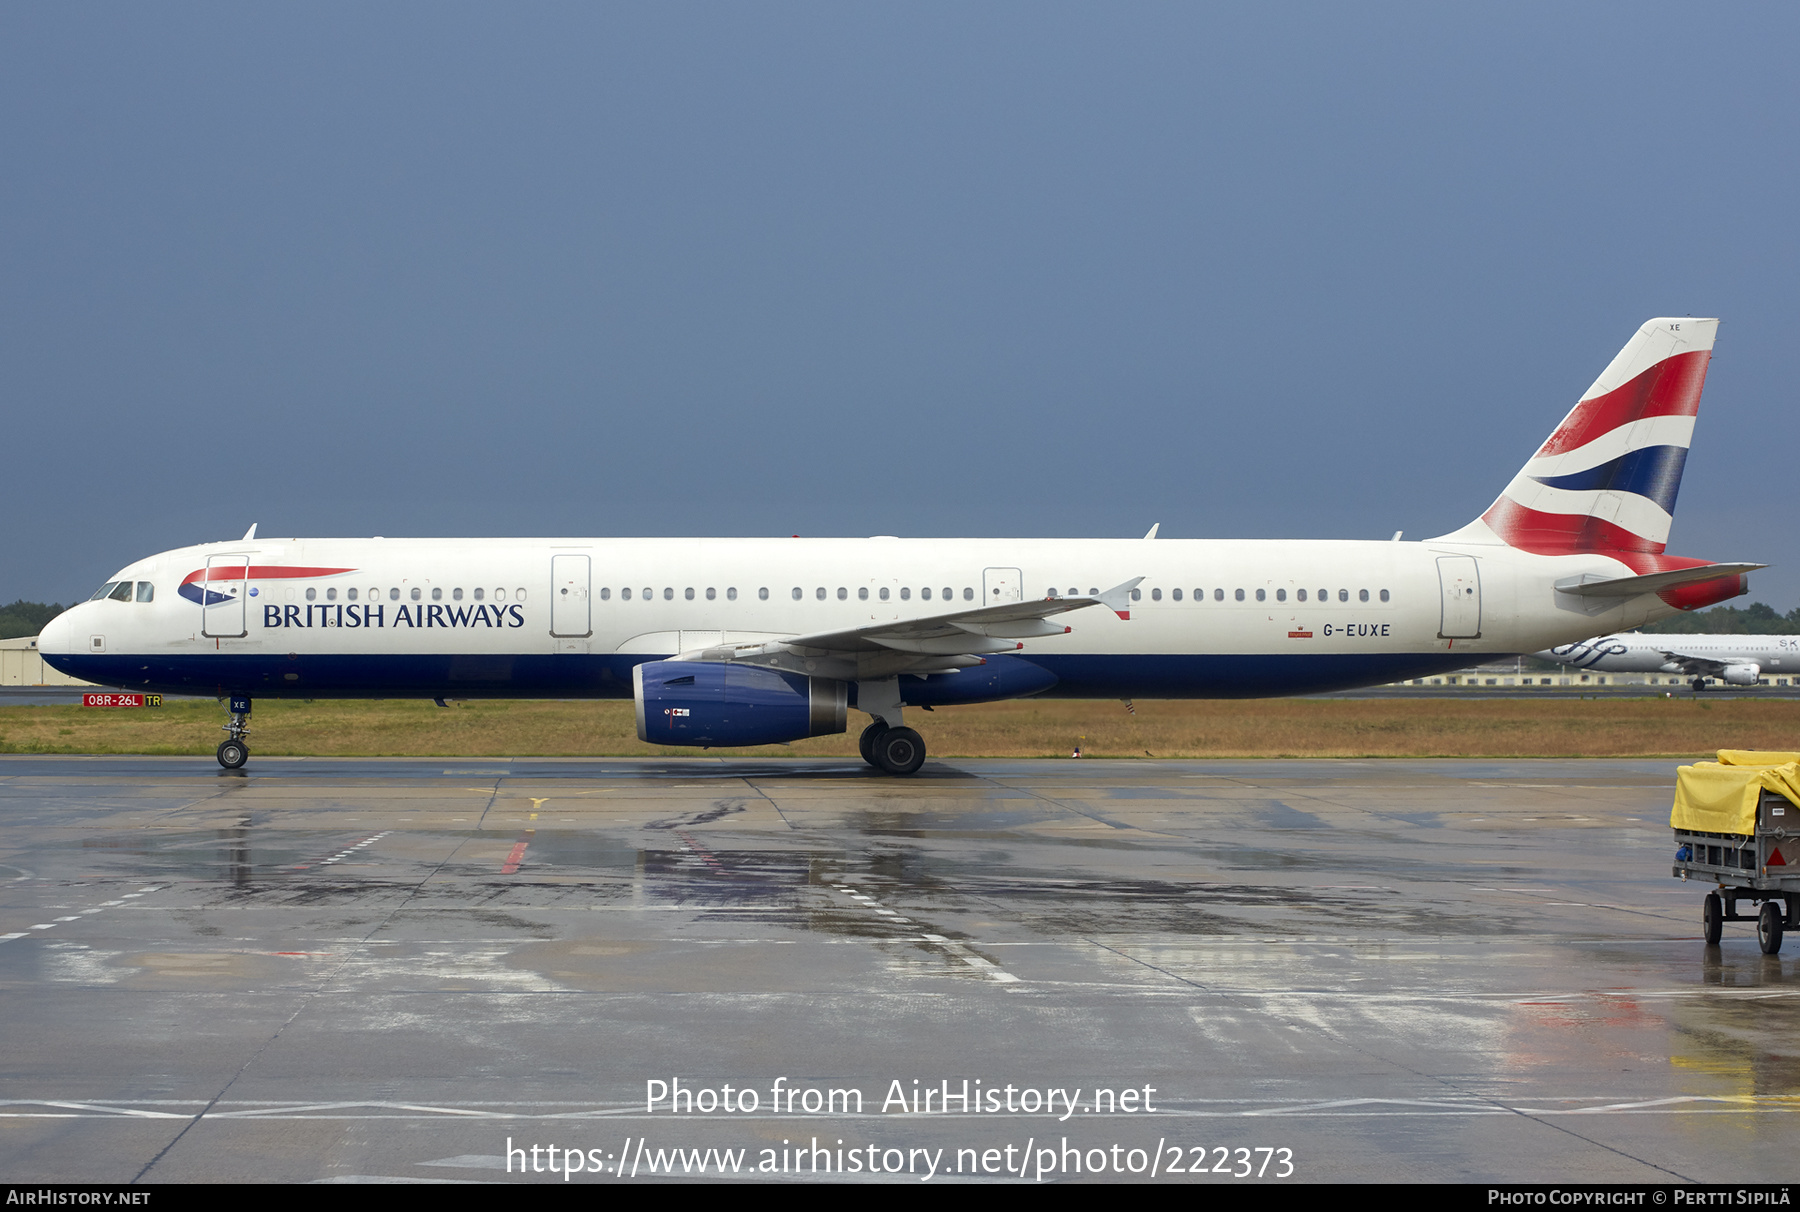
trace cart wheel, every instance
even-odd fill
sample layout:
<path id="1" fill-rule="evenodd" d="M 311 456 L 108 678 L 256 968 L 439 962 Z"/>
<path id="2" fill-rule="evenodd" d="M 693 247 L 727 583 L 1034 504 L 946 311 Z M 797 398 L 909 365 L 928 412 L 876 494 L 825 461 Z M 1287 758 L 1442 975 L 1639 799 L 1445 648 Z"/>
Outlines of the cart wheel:
<path id="1" fill-rule="evenodd" d="M 1704 940 L 1707 945 L 1718 945 L 1722 935 L 1722 907 L 1720 897 L 1715 893 L 1710 893 L 1704 898 L 1702 915 Z"/>
<path id="2" fill-rule="evenodd" d="M 1785 915 L 1774 901 L 1766 901 L 1763 905 L 1758 917 L 1757 928 L 1758 941 L 1763 954 L 1774 955 L 1778 953 L 1782 944 L 1784 917 Z"/>

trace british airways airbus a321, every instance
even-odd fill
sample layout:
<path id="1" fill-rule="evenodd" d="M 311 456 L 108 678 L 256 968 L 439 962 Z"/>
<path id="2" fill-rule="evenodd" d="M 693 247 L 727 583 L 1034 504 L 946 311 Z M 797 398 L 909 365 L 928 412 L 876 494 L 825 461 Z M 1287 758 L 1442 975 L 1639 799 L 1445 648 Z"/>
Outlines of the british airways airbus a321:
<path id="1" fill-rule="evenodd" d="M 1260 697 L 1331 691 L 1445 672 L 1500 654 L 1530 653 L 1738 596 L 1756 564 L 1718 563 L 1663 554 L 1718 321 L 1662 318 L 1641 327 L 1483 515 L 1453 533 L 1419 542 L 1343 541 L 901 539 L 255 539 L 176 549 L 133 563 L 42 631 L 38 649 L 54 669 L 96 683 L 171 693 L 215 693 L 231 701 L 219 763 L 241 767 L 253 697 L 632 697 L 640 739 L 657 744 L 712 747 L 762 745 L 845 731 L 848 707 L 873 717 L 860 738 L 865 760 L 892 775 L 917 771 L 926 749 L 902 709 L 1027 697 Z"/>

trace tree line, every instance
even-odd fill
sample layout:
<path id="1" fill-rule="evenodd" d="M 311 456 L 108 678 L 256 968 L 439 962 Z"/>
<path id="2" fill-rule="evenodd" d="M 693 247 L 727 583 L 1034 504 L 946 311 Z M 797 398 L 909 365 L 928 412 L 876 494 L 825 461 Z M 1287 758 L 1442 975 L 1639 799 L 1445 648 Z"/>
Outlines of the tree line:
<path id="1" fill-rule="evenodd" d="M 28 602 L 21 599 L 0 607 L 0 639 L 37 636 L 48 622 L 68 607 L 62 605 Z"/>

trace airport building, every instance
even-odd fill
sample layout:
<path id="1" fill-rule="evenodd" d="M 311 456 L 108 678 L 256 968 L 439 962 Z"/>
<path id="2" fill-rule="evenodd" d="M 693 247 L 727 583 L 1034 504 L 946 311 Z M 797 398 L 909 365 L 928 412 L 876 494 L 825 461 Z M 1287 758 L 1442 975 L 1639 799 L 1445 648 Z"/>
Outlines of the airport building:
<path id="1" fill-rule="evenodd" d="M 36 636 L 0 640 L 0 687 L 85 686 L 91 684 L 58 672 L 43 661 L 37 649 Z"/>

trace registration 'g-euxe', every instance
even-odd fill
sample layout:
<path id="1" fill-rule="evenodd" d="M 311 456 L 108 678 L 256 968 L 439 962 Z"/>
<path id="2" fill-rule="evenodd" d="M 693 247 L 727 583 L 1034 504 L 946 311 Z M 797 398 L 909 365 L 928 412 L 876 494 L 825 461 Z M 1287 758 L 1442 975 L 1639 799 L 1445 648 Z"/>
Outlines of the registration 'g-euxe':
<path id="1" fill-rule="evenodd" d="M 232 710 L 219 761 L 242 765 L 251 697 L 634 697 L 640 738 L 660 744 L 717 747 L 767 744 L 844 731 L 849 706 L 873 716 L 861 739 L 866 760 L 895 775 L 917 770 L 926 750 L 902 709 L 1022 697 L 1256 697 L 1327 691 L 1444 672 L 1499 654 L 1533 652 L 1743 594 L 1752 564 L 1723 564 L 1663 554 L 1718 322 L 1665 317 L 1643 325 L 1483 515 L 1450 535 L 1417 542 L 1175 540 L 920 539 L 255 539 L 176 549 L 134 563 L 45 629 L 38 644 L 45 661 L 71 676 L 125 688 L 229 696 Z"/>

